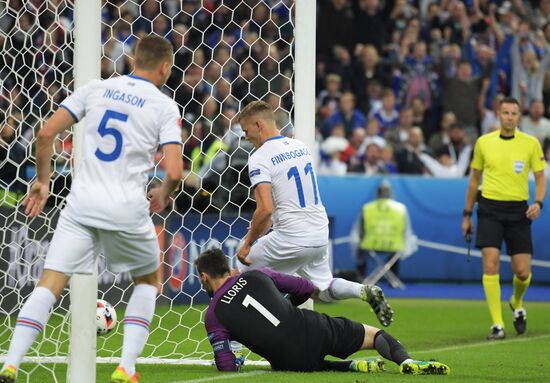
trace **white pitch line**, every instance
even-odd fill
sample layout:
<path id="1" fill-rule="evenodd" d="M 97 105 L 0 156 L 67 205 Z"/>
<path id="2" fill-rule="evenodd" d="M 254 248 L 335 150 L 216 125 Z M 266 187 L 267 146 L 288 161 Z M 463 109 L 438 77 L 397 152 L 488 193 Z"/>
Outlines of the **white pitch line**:
<path id="1" fill-rule="evenodd" d="M 419 247 L 424 247 L 436 250 L 440 250 L 450 255 L 452 254 L 463 255 L 469 254 L 467 248 L 459 246 L 449 245 L 448 244 L 418 239 L 417 243 Z M 354 240 L 353 236 L 349 236 L 343 237 L 336 238 L 332 241 L 334 245 L 339 245 L 348 243 L 352 243 Z M 531 262 L 532 266 L 534 266 L 546 268 L 550 268 L 550 261 L 537 259 L 532 259 Z M 473 249 L 469 252 L 472 257 L 481 258 L 482 254 L 480 250 L 477 249 Z M 502 253 L 499 260 L 510 263 L 511 261 L 511 257 Z"/>
<path id="2" fill-rule="evenodd" d="M 235 379 L 250 376 L 258 375 L 268 373 L 271 371 L 251 371 L 253 372 L 243 373 L 225 374 L 217 376 L 211 377 L 188 380 L 173 382 L 174 383 L 194 383 L 209 382 L 213 381 Z"/>
<path id="3" fill-rule="evenodd" d="M 464 255 L 468 253 L 467 249 L 462 247 L 435 242 L 418 239 L 418 245 L 420 246 L 443 251 L 449 253 L 460 254 L 464 254 Z M 550 268 L 550 261 L 536 259 L 532 259 L 531 262 L 532 266 L 537 266 L 546 268 Z M 482 254 L 480 250 L 472 249 L 471 252 L 471 256 L 481 258 Z M 511 257 L 502 253 L 499 260 L 510 263 L 511 261 Z"/>
<path id="4" fill-rule="evenodd" d="M 524 342 L 543 339 L 550 338 L 550 334 L 543 334 L 543 335 L 504 340 L 494 341 L 489 341 L 466 344 L 436 348 L 411 352 L 411 354 L 433 353 L 479 347 L 492 346 L 496 346 L 504 344 Z M 247 376 L 252 376 L 271 372 L 269 371 L 253 371 L 246 373 L 236 373 L 233 375 L 224 374 L 219 376 L 174 382 L 172 383 L 195 383 L 208 382 L 222 380 L 234 379 Z"/>
<path id="5" fill-rule="evenodd" d="M 450 346 L 419 351 L 412 352 L 412 354 L 421 353 L 433 353 L 438 352 L 458 350 L 462 349 L 480 347 L 491 346 L 495 346 L 503 344 L 514 343 L 525 342 L 542 339 L 550 338 L 550 334 L 545 334 L 537 336 L 517 338 L 515 339 L 487 341 L 460 345 Z"/>

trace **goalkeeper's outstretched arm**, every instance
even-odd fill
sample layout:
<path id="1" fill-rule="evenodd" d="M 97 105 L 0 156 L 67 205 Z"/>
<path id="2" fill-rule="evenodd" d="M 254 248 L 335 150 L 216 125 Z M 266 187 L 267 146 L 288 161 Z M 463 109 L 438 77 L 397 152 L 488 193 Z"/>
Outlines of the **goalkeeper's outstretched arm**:
<path id="1" fill-rule="evenodd" d="M 209 340 L 213 349 L 216 367 L 217 367 L 219 371 L 238 371 L 243 363 L 243 361 L 236 357 L 231 348 L 230 334 L 226 328 L 220 323 L 212 312 L 209 306 L 205 320 L 205 325 Z"/>
<path id="2" fill-rule="evenodd" d="M 219 371 L 239 371 L 244 361 L 244 358 L 240 357 L 238 359 L 231 349 L 231 342 L 229 338 L 221 338 L 214 334 L 208 333 L 209 339 L 213 334 L 213 339 L 211 339 L 211 344 L 213 348 L 214 355 L 216 366 Z"/>

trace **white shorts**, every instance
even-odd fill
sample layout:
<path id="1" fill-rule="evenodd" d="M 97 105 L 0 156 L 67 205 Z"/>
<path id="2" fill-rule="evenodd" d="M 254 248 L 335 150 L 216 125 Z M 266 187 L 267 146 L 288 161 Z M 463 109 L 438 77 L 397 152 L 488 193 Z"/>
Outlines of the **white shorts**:
<path id="1" fill-rule="evenodd" d="M 160 248 L 153 224 L 138 232 L 110 231 L 82 225 L 72 218 L 66 213 L 62 211 L 46 256 L 44 268 L 68 274 L 90 274 L 96 257 L 101 251 L 105 256 L 108 270 L 114 273 L 129 272 L 134 277 L 146 275 L 156 271 L 160 264 Z"/>
<path id="2" fill-rule="evenodd" d="M 238 266 L 240 272 L 267 267 L 277 272 L 292 275 L 296 274 L 312 282 L 321 291 L 328 288 L 333 278 L 332 272 L 330 268 L 328 245 L 317 247 L 300 247 L 282 239 L 274 231 L 257 240 L 253 245 L 247 258 L 251 263 L 250 267 L 239 263 Z"/>

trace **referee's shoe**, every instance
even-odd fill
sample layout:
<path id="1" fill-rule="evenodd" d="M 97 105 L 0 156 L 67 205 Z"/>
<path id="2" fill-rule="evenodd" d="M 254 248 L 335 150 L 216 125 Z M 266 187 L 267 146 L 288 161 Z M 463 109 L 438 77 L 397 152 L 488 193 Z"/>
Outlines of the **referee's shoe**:
<path id="1" fill-rule="evenodd" d="M 514 309 L 510 301 L 509 306 L 513 313 L 513 323 L 515 328 L 518 335 L 525 333 L 527 324 L 527 316 L 526 311 L 524 308 Z"/>
<path id="2" fill-rule="evenodd" d="M 489 335 L 487 337 L 488 340 L 500 340 L 505 339 L 505 332 L 502 326 L 498 325 L 494 325 L 492 326 L 491 327 L 491 331 Z"/>

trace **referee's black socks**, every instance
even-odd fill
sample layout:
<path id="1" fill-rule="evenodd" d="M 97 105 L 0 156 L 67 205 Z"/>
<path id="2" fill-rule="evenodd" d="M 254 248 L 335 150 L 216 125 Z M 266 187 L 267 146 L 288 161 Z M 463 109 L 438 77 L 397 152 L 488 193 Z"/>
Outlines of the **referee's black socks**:
<path id="1" fill-rule="evenodd" d="M 404 361 L 410 358 L 408 353 L 399 341 L 394 338 L 383 330 L 379 330 L 374 337 L 374 347 L 382 357 L 392 361 L 399 365 Z"/>

